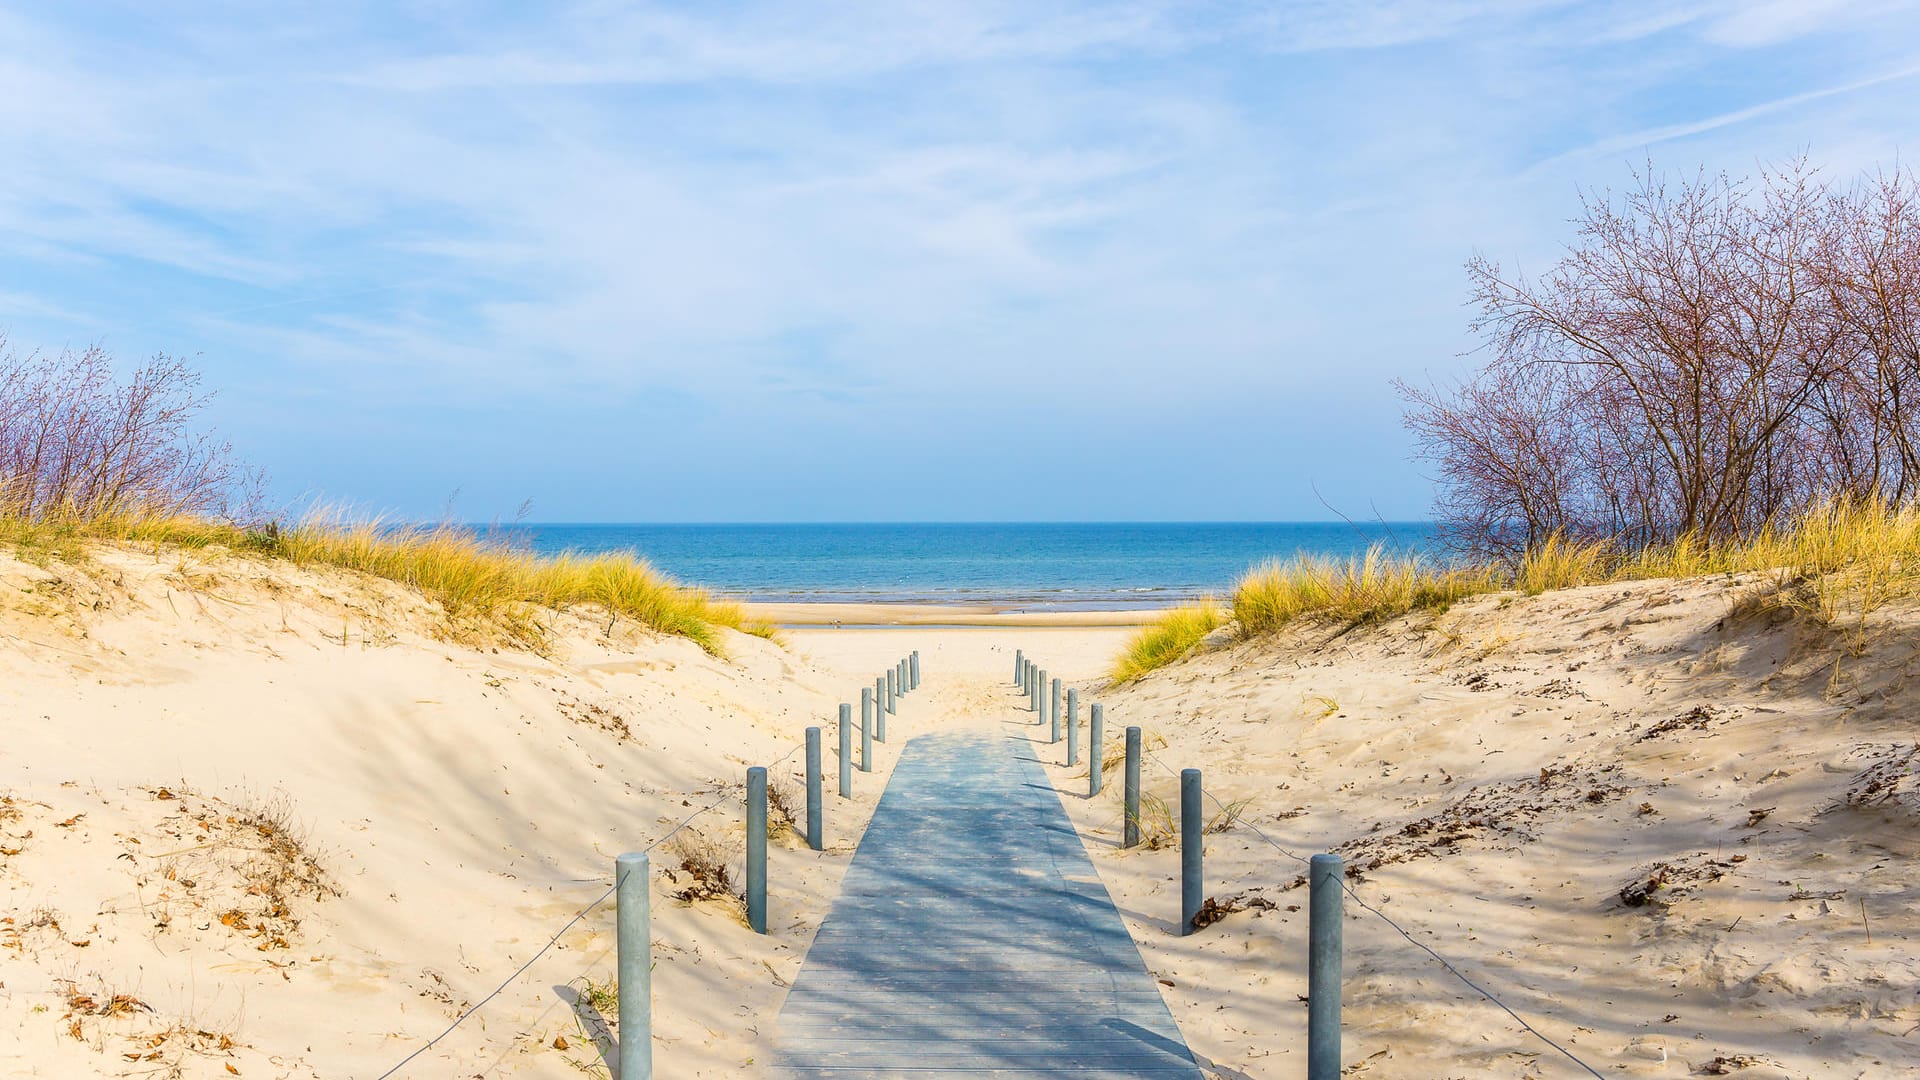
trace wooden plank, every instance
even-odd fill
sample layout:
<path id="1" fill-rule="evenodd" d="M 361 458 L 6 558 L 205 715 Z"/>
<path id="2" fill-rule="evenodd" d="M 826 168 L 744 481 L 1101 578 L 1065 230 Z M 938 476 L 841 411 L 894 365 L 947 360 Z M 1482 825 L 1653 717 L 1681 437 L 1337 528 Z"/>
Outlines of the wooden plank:
<path id="1" fill-rule="evenodd" d="M 970 731 L 921 736 L 908 744 L 780 1014 L 770 1075 L 782 1080 L 927 1080 L 1069 1076 L 1082 1080 L 1198 1080 L 1202 1076 L 1055 793 L 1024 741 Z"/>

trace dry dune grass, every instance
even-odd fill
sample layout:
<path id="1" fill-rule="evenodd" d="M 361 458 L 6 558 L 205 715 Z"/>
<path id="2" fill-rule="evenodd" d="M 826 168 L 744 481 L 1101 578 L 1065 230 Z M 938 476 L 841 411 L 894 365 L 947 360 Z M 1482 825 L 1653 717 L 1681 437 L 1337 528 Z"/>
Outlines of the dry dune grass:
<path id="1" fill-rule="evenodd" d="M 1154 623 L 1142 629 L 1130 638 L 1112 667 L 1112 679 L 1121 682 L 1161 667 L 1176 660 L 1224 621 L 1224 616 L 1217 602 L 1209 598 L 1193 604 L 1179 606 L 1169 610 Z"/>
<path id="2" fill-rule="evenodd" d="M 1244 576 L 1231 594 L 1231 614 L 1242 638 L 1267 634 L 1302 616 L 1320 616 L 1359 626 L 1420 610 L 1441 610 L 1467 597 L 1508 590 L 1534 595 L 1553 590 L 1614 582 L 1756 573 L 1765 578 L 1744 594 L 1741 613 L 1782 609 L 1826 627 L 1861 621 L 1886 603 L 1920 593 L 1920 506 L 1896 506 L 1881 501 L 1832 499 L 1795 519 L 1738 541 L 1717 542 L 1695 537 L 1638 550 L 1621 550 L 1606 541 L 1582 543 L 1555 536 L 1533 549 L 1511 571 L 1489 564 L 1449 568 L 1410 557 L 1392 557 L 1376 546 L 1360 558 L 1339 560 L 1304 557 L 1266 563 Z M 1124 682 L 1177 660 L 1227 616 L 1216 603 L 1207 602 L 1173 609 L 1135 636 L 1109 670 L 1114 683 Z"/>
<path id="3" fill-rule="evenodd" d="M 392 580 L 416 588 L 440 604 L 456 637 L 498 641 L 541 652 L 550 644 L 542 613 L 584 608 L 598 609 L 612 625 L 625 618 L 661 633 L 686 637 L 713 655 L 724 655 L 721 627 L 768 638 L 776 633 L 770 624 L 749 619 L 739 604 L 717 600 L 702 590 L 681 586 L 631 553 L 541 556 L 459 525 L 396 525 L 319 513 L 290 528 L 273 525 L 251 528 L 190 516 L 125 513 L 82 519 L 46 520 L 0 511 L 0 540 L 32 560 L 84 561 L 88 545 L 103 542 L 181 549 L 221 548 L 308 565 L 330 566 Z"/>
<path id="4" fill-rule="evenodd" d="M 1454 601 L 1498 588 L 1499 578 L 1491 568 L 1448 569 L 1432 566 L 1416 558 L 1392 558 L 1376 545 L 1359 558 L 1343 560 L 1302 557 L 1289 562 L 1270 562 L 1254 570 L 1237 584 L 1232 599 L 1233 614 L 1243 634 L 1255 635 L 1279 628 L 1302 614 L 1325 614 L 1356 624 L 1369 623 L 1417 609 L 1443 608 Z"/>

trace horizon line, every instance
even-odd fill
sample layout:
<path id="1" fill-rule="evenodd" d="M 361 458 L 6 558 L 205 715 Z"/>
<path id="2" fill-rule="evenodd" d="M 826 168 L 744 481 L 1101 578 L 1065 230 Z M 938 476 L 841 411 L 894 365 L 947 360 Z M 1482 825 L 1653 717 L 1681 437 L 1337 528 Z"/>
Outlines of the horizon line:
<path id="1" fill-rule="evenodd" d="M 1321 525 L 1360 528 L 1370 526 L 1439 525 L 1439 520 L 1414 518 L 1349 520 L 1337 519 L 1162 519 L 1012 520 L 940 520 L 838 521 L 778 520 L 700 521 L 649 521 L 573 520 L 462 522 L 465 526 L 490 528 L 585 527 L 880 527 L 921 526 L 1208 526 L 1231 525 Z"/>

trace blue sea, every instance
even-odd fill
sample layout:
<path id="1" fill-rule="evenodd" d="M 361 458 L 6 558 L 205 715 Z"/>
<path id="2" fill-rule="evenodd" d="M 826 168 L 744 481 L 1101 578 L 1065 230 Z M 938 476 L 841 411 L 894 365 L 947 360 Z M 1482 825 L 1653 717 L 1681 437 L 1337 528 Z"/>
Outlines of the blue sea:
<path id="1" fill-rule="evenodd" d="M 1374 543 L 1400 554 L 1432 554 L 1436 541 L 1432 523 L 1295 523 L 1007 524 L 767 524 L 731 525 L 527 524 L 510 527 L 515 540 L 543 553 L 625 551 L 637 553 L 674 578 L 733 597 L 758 601 L 984 603 L 1031 609 L 1104 609 L 1167 605 L 1228 589 L 1249 568 L 1265 560 L 1303 553 L 1339 557 L 1361 554 Z"/>

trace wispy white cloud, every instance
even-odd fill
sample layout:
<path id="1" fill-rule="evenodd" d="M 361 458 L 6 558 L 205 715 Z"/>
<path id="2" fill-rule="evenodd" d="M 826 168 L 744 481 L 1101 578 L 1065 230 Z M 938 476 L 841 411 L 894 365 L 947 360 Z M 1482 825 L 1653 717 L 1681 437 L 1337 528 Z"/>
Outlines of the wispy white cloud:
<path id="1" fill-rule="evenodd" d="M 649 85 L 735 81 L 776 84 L 850 80 L 923 67 L 1067 59 L 1102 50 L 1163 51 L 1183 46 L 1201 35 L 1170 5 L 1135 3 L 1090 6 L 1041 3 L 994 3 L 927 5 L 869 2 L 831 5 L 750 5 L 721 18 L 701 17 L 650 5 L 612 10 L 586 5 L 551 21 L 559 39 L 532 44 L 519 40 L 456 52 L 383 61 L 362 72 L 343 74 L 345 81 L 388 90 L 435 92 L 479 87 Z"/>
<path id="2" fill-rule="evenodd" d="M 1203 478 L 1218 517 L 1316 513 L 1309 476 L 1416 514 L 1423 497 L 1383 389 L 1388 376 L 1453 365 L 1462 340 L 1458 263 L 1473 249 L 1540 259 L 1563 237 L 1572 180 L 1605 181 L 1609 154 L 1695 138 L 1675 165 L 1732 164 L 1830 144 L 1854 158 L 1912 143 L 1920 118 L 1890 119 L 1914 72 L 1897 43 L 1918 21 L 1891 7 L 1809 20 L 1739 6 L 1530 2 L 1003 2 L 572 6 L 531 18 L 507 11 L 442 20 L 433 6 L 210 13 L 187 7 L 130 10 L 118 27 L 56 10 L 1 17 L 0 122 L 0 327 L 66 341 L 90 324 L 122 350 L 203 353 L 233 427 L 286 482 L 429 511 L 452 486 L 517 503 L 510 477 L 542 476 L 552 513 L 696 515 L 722 477 L 657 469 L 645 505 L 588 507 L 636 453 L 624 417 L 644 416 L 664 446 L 744 430 L 811 449 L 759 462 L 756 486 L 855 490 L 879 461 L 945 453 L 977 429 L 982 461 L 1011 446 L 1090 481 L 1081 513 L 1124 517 L 1131 491 L 1097 480 L 1143 424 L 1193 427 L 1180 467 Z M 393 447 L 439 446 L 432 458 L 394 469 L 325 441 L 330 420 Z M 998 506 L 894 511 L 963 516 L 1055 512 Z M 1271 432 L 1241 455 L 1219 442 L 1238 430 Z M 494 445 L 508 421 L 531 466 Z M 820 516 L 862 516 L 861 504 L 827 500 Z M 957 457 L 944 476 L 971 486 Z"/>
<path id="3" fill-rule="evenodd" d="M 1920 63 L 1914 63 L 1863 79 L 1789 95 L 1706 117 L 1678 122 L 1612 136 L 1561 153 L 1540 163 L 1535 168 L 1541 170 L 1573 160 L 1621 154 L 1626 151 L 1647 150 L 1660 144 L 1739 124 L 1838 96 L 1856 93 L 1889 84 L 1906 82 L 1920 75 Z M 1792 152 L 1796 147 L 1775 147 L 1775 153 Z"/>
<path id="4" fill-rule="evenodd" d="M 1815 33 L 1833 33 L 1873 18 L 1913 7 L 1908 0 L 1874 1 L 1866 0 L 1748 0 L 1730 5 L 1703 27 L 1703 37 L 1715 43 L 1744 48 L 1773 45 Z"/>

